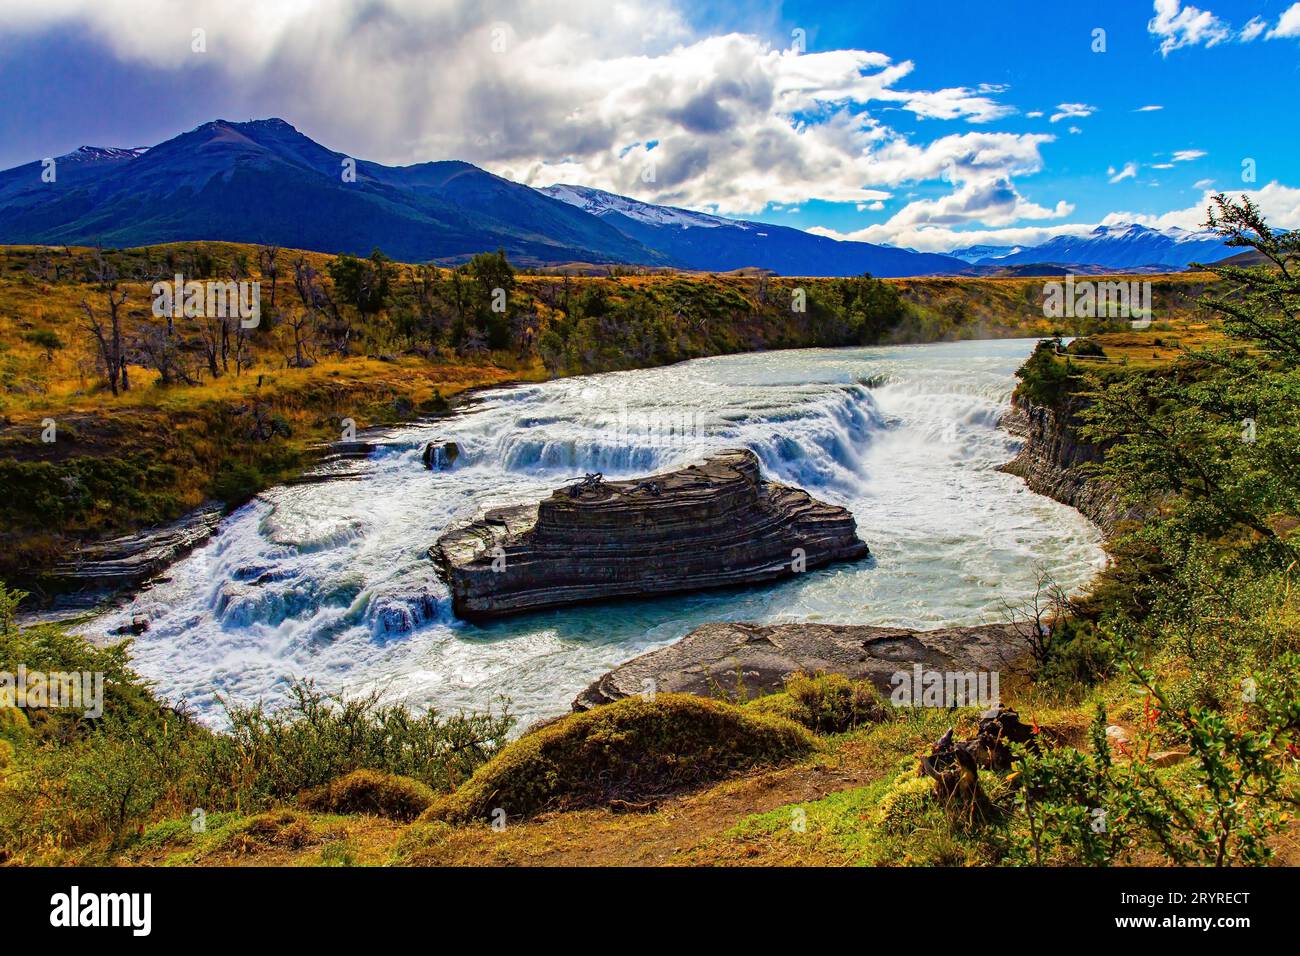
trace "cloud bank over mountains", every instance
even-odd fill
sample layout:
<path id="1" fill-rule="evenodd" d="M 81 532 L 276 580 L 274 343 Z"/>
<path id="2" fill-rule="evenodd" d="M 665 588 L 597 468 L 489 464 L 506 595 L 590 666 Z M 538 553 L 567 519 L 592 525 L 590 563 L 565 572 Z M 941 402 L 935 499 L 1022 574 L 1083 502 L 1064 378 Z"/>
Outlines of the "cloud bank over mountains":
<path id="1" fill-rule="evenodd" d="M 1009 101 L 1009 87 L 972 76 L 971 85 L 929 88 L 910 82 L 917 65 L 874 50 L 811 49 L 797 30 L 784 47 L 751 33 L 700 34 L 675 0 L 460 0 L 328 0 L 269 4 L 261 0 L 48 0 L 0 8 L 0 38 L 57 30 L 81 31 L 124 62 L 159 71 L 209 69 L 245 103 L 266 103 L 261 115 L 283 114 L 322 140 L 391 165 L 457 157 L 531 186 L 576 183 L 659 203 L 742 217 L 816 201 L 854 204 L 861 210 L 896 209 L 888 219 L 851 236 L 928 250 L 1019 236 L 1048 236 L 1084 227 L 1064 224 L 1076 205 L 1051 187 L 1028 191 L 1023 180 L 1044 170 L 1043 148 L 1098 112 L 1089 102 L 1066 102 L 1023 113 Z M 1165 56 L 1183 47 L 1300 34 L 1300 2 L 1271 25 L 1262 21 L 1234 29 L 1220 17 L 1174 0 L 1156 0 L 1148 29 Z M 1026 131 L 986 128 L 1021 121 Z"/>

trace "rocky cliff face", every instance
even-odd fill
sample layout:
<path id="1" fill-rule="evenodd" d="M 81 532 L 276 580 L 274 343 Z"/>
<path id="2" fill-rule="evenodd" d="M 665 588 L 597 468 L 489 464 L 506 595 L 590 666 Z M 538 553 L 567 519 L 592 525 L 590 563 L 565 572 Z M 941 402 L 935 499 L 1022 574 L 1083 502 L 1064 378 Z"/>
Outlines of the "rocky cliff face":
<path id="1" fill-rule="evenodd" d="M 1109 535 L 1118 521 L 1130 515 L 1106 481 L 1086 472 L 1083 466 L 1101 463 L 1105 449 L 1082 441 L 1078 436 L 1076 424 L 1068 414 L 1060 415 L 1051 408 L 1037 405 L 1017 396 L 1000 424 L 1010 432 L 1024 438 L 1025 444 L 1014 459 L 1001 467 L 1003 471 L 1023 479 L 1031 490 L 1076 508 Z"/>
<path id="2" fill-rule="evenodd" d="M 758 458 L 748 450 L 723 452 L 698 465 L 636 481 L 605 482 L 596 476 L 557 491 L 538 504 L 490 510 L 480 519 L 444 534 L 429 552 L 452 591 L 454 612 L 466 618 L 488 617 L 609 598 L 651 595 L 771 581 L 833 562 L 867 557 L 869 548 L 857 536 L 854 518 L 846 509 L 817 501 L 804 491 L 760 478 Z"/>
<path id="3" fill-rule="evenodd" d="M 797 672 L 839 673 L 854 679 L 869 679 L 887 698 L 900 680 L 895 675 L 910 677 L 917 665 L 927 672 L 991 674 L 1006 670 L 1028 652 L 1024 637 L 1013 626 L 996 624 L 923 631 L 902 628 L 804 623 L 764 626 L 748 623 L 713 623 L 696 628 L 675 644 L 641 655 L 599 678 L 574 700 L 574 710 L 583 710 L 646 691 L 691 693 L 706 696 L 754 696 L 781 690 L 787 678 Z"/>

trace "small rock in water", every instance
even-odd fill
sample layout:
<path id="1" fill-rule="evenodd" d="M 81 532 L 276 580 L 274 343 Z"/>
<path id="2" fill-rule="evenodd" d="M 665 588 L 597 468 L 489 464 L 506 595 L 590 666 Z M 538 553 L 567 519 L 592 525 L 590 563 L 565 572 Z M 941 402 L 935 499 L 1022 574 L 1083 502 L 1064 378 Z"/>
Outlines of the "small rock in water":
<path id="1" fill-rule="evenodd" d="M 149 620 L 142 616 L 137 615 L 132 618 L 131 623 L 120 625 L 109 632 L 114 635 L 125 635 L 129 634 L 138 636 L 148 631 L 150 626 Z"/>
<path id="2" fill-rule="evenodd" d="M 422 460 L 426 469 L 433 470 L 447 470 L 453 465 L 459 455 L 459 448 L 456 442 L 449 441 L 447 442 L 429 442 L 424 449 Z"/>

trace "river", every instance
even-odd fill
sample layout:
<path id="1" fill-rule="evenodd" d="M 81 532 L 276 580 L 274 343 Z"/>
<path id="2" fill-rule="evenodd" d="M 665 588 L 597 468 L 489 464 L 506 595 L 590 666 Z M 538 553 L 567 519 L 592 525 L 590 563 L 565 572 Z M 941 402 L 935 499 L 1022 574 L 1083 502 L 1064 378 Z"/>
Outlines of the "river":
<path id="1" fill-rule="evenodd" d="M 151 626 L 134 644 L 133 663 L 168 699 L 183 700 L 214 726 L 223 723 L 220 697 L 236 703 L 281 703 L 293 678 L 313 678 L 322 689 L 355 694 L 375 689 L 420 708 L 481 711 L 507 697 L 524 722 L 565 711 L 575 694 L 607 669 L 713 620 L 818 621 L 923 627 L 995 621 L 1032 594 L 1041 570 L 1069 589 L 1085 583 L 1104 562 L 1098 531 L 1074 510 L 1028 491 L 1020 480 L 994 470 L 1017 451 L 1018 440 L 996 427 L 1033 340 L 993 340 L 914 346 L 778 351 L 697 360 L 665 368 L 605 374 L 489 391 L 452 418 L 399 430 L 372 457 L 360 479 L 273 488 L 228 517 L 210 543 L 173 566 L 163 582 L 86 627 L 99 635 L 143 615 Z M 759 454 L 766 474 L 851 509 L 874 555 L 866 561 L 808 572 L 775 586 L 547 611 L 479 627 L 456 620 L 425 551 L 444 529 L 487 506 L 537 498 L 587 471 L 624 478 L 686 464 L 711 449 L 745 446 Z M 451 470 L 430 472 L 419 461 L 423 444 L 433 438 L 456 441 L 462 453 Z"/>

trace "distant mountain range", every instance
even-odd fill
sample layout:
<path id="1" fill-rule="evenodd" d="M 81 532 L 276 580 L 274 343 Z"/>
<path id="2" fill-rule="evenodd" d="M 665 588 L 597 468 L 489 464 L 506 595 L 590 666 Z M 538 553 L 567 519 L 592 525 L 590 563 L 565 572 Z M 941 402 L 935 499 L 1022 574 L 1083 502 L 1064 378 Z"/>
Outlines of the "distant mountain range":
<path id="1" fill-rule="evenodd" d="M 294 248 L 363 255 L 377 247 L 400 260 L 457 262 L 481 251 L 503 248 L 513 261 L 524 265 L 613 264 L 709 271 L 760 268 L 786 275 L 830 276 L 869 273 L 879 276 L 1013 274 L 1050 274 L 1071 269 L 1181 268 L 1194 261 L 1215 261 L 1233 252 L 1210 235 L 1173 230 L 1163 232 L 1136 225 L 1101 227 L 1086 237 L 1059 237 L 1032 249 L 976 245 L 944 255 L 818 236 L 794 228 L 727 218 L 646 203 L 588 187 L 564 185 L 535 190 L 456 160 L 395 167 L 354 159 L 318 144 L 280 118 L 247 122 L 213 121 L 151 148 L 83 147 L 54 161 L 52 183 L 43 160 L 0 172 L 0 243 L 140 245 L 189 240 L 268 242 Z"/>
<path id="2" fill-rule="evenodd" d="M 859 242 L 839 241 L 788 227 L 719 217 L 671 207 L 650 204 L 589 187 L 557 184 L 540 190 L 547 195 L 575 206 L 610 224 L 626 236 L 658 250 L 685 268 L 709 271 L 727 271 L 756 265 L 783 275 L 829 276 L 854 275 L 866 272 L 883 277 L 956 273 L 965 269 L 964 263 L 951 257 Z"/>
<path id="3" fill-rule="evenodd" d="M 1212 233 L 1187 231 L 1176 227 L 1164 231 L 1130 223 L 1098 226 L 1085 236 L 1058 236 L 1038 246 L 1018 247 L 974 246 L 953 251 L 953 256 L 978 266 L 1010 267 L 1028 264 L 1085 265 L 1124 269 L 1145 267 L 1184 268 L 1195 262 L 1215 262 L 1235 253 Z"/>

